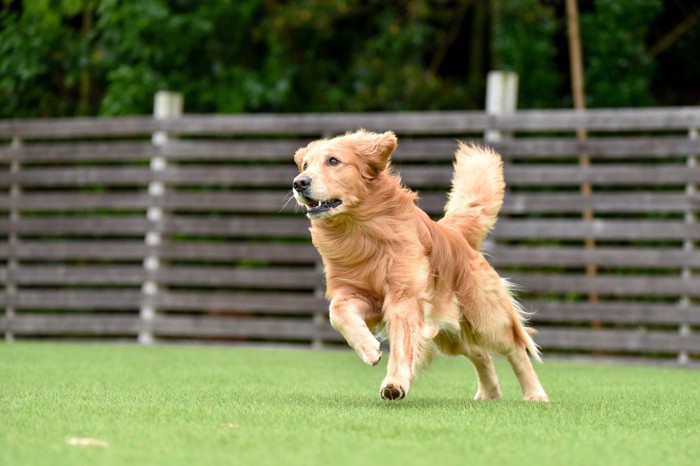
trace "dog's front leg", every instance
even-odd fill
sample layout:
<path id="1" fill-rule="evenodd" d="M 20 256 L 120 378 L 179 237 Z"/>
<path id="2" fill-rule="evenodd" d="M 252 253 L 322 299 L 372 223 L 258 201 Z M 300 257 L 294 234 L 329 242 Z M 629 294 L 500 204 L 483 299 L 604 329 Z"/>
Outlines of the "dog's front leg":
<path id="1" fill-rule="evenodd" d="M 369 365 L 376 365 L 381 358 L 380 343 L 369 330 L 367 323 L 378 318 L 378 314 L 367 300 L 355 294 L 340 294 L 332 297 L 330 308 L 330 323 L 345 339 L 351 348 L 353 348 L 364 362 Z"/>
<path id="2" fill-rule="evenodd" d="M 422 334 L 422 315 L 416 299 L 412 297 L 403 297 L 398 299 L 389 297 L 385 305 L 385 317 L 390 344 L 390 354 L 387 369 L 387 374 L 380 388 L 380 394 L 383 399 L 395 400 L 404 398 L 408 392 L 421 358 L 425 344 L 425 338 Z"/>

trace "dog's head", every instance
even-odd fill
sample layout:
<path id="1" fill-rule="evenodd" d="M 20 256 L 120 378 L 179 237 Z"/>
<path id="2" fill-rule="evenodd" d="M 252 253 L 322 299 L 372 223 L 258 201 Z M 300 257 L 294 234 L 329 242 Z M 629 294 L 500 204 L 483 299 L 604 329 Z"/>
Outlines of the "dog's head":
<path id="1" fill-rule="evenodd" d="M 306 208 L 307 216 L 312 220 L 330 217 L 350 210 L 362 202 L 371 192 L 371 185 L 388 166 L 390 157 L 397 145 L 397 139 L 393 132 L 377 133 L 361 130 L 334 138 L 315 141 L 297 151 L 293 157 L 301 173 L 293 180 L 293 193 L 298 203 Z"/>

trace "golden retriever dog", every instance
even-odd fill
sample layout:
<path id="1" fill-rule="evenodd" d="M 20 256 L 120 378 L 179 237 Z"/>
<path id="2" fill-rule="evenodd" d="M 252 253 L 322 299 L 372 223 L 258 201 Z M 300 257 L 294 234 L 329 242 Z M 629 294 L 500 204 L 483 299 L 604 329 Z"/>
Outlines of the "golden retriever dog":
<path id="1" fill-rule="evenodd" d="M 334 138 L 315 141 L 297 151 L 294 157 L 300 173 L 293 181 L 293 193 L 297 202 L 306 209 L 313 243 L 322 257 L 326 276 L 326 295 L 330 302 L 330 322 L 366 364 L 375 365 L 381 359 L 380 343 L 372 332 L 385 328 L 390 344 L 387 374 L 380 387 L 380 396 L 390 401 L 406 397 L 419 368 L 437 352 L 452 355 L 464 355 L 474 364 L 478 381 L 476 400 L 500 399 L 501 393 L 490 352 L 502 354 L 508 359 L 520 383 L 525 401 L 549 401 L 527 354 L 540 361 L 538 349 L 525 325 L 525 313 L 513 297 L 509 282 L 499 276 L 480 252 L 483 239 L 493 227 L 504 196 L 505 185 L 501 157 L 490 149 L 461 143 L 457 151 L 451 190 L 443 218 L 435 222 L 416 205 L 417 194 L 403 186 L 399 176 L 390 170 L 390 157 L 398 145 L 394 132 L 376 133 L 360 130 Z"/>

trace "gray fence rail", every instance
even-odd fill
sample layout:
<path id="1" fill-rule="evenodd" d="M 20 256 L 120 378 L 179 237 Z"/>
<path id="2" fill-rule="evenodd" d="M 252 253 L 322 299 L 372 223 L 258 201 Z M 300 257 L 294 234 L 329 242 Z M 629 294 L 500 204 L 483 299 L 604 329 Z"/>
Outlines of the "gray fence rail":
<path id="1" fill-rule="evenodd" d="M 153 342 L 278 343 L 317 347 L 343 343 L 327 322 L 320 260 L 309 242 L 307 221 L 289 200 L 290 180 L 296 175 L 291 154 L 310 140 L 359 128 L 395 131 L 401 139 L 393 163 L 407 185 L 421 192 L 421 207 L 438 217 L 444 204 L 456 139 L 481 141 L 485 131 L 498 131 L 502 137 L 487 142 L 504 156 L 508 190 L 502 215 L 487 248 L 493 265 L 523 288 L 520 295 L 540 332 L 537 339 L 546 353 L 644 359 L 692 365 L 700 363 L 700 264 L 698 206 L 700 108 L 677 108 L 573 111 L 523 111 L 501 115 L 478 112 L 217 115 L 0 121 L 0 300 L 4 311 L 0 323 L 5 339 L 58 338 Z M 587 139 L 575 137 L 580 129 L 587 129 Z"/>

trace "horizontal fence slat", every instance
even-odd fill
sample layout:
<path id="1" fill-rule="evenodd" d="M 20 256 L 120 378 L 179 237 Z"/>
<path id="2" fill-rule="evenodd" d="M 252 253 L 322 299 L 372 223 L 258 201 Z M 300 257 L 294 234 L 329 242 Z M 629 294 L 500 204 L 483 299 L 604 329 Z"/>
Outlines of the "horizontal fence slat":
<path id="1" fill-rule="evenodd" d="M 516 131 L 548 131 L 586 129 L 596 131 L 631 131 L 654 130 L 681 130 L 700 127 L 700 109 L 696 107 L 668 107 L 666 108 L 635 108 L 572 110 L 528 110 L 504 114 L 492 115 L 493 128 Z"/>
<path id="2" fill-rule="evenodd" d="M 145 160 L 159 154 L 159 149 L 149 141 L 130 141 L 124 142 L 120 141 L 104 142 L 60 142 L 55 141 L 48 143 L 34 143 L 17 147 L 0 147 L 0 160 L 15 160 L 25 163 L 90 162 L 119 162 Z"/>
<path id="3" fill-rule="evenodd" d="M 174 185 L 221 185 L 243 187 L 289 187 L 297 172 L 294 167 L 244 167 L 226 168 L 211 166 L 188 167 L 170 167 L 159 173 L 152 173 L 146 168 L 98 168 L 94 167 L 26 170 L 16 175 L 0 174 L 0 186 L 8 186 L 13 183 L 28 187 L 83 186 L 97 185 L 114 186 L 143 186 L 150 181 L 159 181 Z M 700 178 L 700 168 L 689 168 L 681 165 L 665 166 L 628 165 L 630 166 L 564 167 L 508 166 L 505 172 L 507 182 L 511 187 L 522 186 L 572 186 L 584 183 L 607 186 L 634 186 L 643 185 L 668 186 L 692 183 Z M 403 166 L 400 172 L 403 180 L 409 187 L 419 188 L 430 187 L 444 187 L 450 184 L 452 173 L 451 167 L 425 167 Z"/>
<path id="4" fill-rule="evenodd" d="M 67 235 L 93 236 L 110 235 L 144 235 L 151 225 L 145 216 L 133 216 L 116 215 L 100 217 L 47 217 L 43 218 L 35 217 L 23 217 L 12 226 L 18 234 L 44 236 Z M 0 232 L 8 232 L 12 221 L 0 219 Z"/>
<path id="5" fill-rule="evenodd" d="M 161 154 L 173 160 L 262 161 L 279 161 L 292 163 L 292 156 L 296 150 L 308 144 L 312 139 L 304 139 L 259 141 L 231 140 L 227 141 L 213 140 L 202 140 L 170 139 L 161 147 L 156 147 L 148 141 L 70 142 L 33 143 L 18 147 L 0 147 L 0 160 L 19 160 L 25 163 L 88 162 L 117 162 L 141 160 Z M 534 159 L 573 157 L 583 154 L 593 157 L 656 157 L 700 153 L 700 141 L 678 136 L 629 136 L 620 137 L 590 138 L 584 141 L 573 138 L 522 138 L 485 143 L 481 138 L 460 138 L 481 145 L 486 144 L 494 148 L 506 158 L 523 157 Z M 397 151 L 392 157 L 396 162 L 415 161 L 452 161 L 457 147 L 458 134 L 454 139 L 445 138 L 415 139 L 400 137 Z"/>
<path id="6" fill-rule="evenodd" d="M 199 139 L 195 140 L 179 139 L 169 139 L 162 147 L 162 154 L 172 161 L 195 160 L 220 161 L 230 161 L 235 162 L 244 161 L 267 162 L 281 162 L 293 165 L 293 154 L 300 148 L 307 145 L 313 139 L 308 138 L 304 139 L 282 140 L 214 140 Z"/>
<path id="7" fill-rule="evenodd" d="M 126 117 L 92 118 L 87 117 L 69 118 L 36 119 L 16 120 L 0 120 L 0 138 L 22 137 L 27 138 L 47 138 L 66 139 L 80 137 L 101 137 L 128 136 L 147 136 L 162 127 L 161 123 L 151 117 L 141 116 L 130 116 Z"/>
<path id="8" fill-rule="evenodd" d="M 513 158 L 523 158 L 540 161 L 547 159 L 557 159 L 575 157 L 585 154 L 595 160 L 609 158 L 630 158 L 665 157 L 696 153 L 700 152 L 700 140 L 690 138 L 683 136 L 650 136 L 631 135 L 622 137 L 613 136 L 605 137 L 590 137 L 584 140 L 573 137 L 568 138 L 552 137 L 522 137 L 487 143 L 497 150 L 507 160 Z"/>
<path id="9" fill-rule="evenodd" d="M 289 314 L 308 315 L 328 309 L 328 305 L 324 299 L 318 298 L 309 293 L 299 293 L 243 292 L 223 292 L 219 291 L 205 292 L 164 290 L 155 297 L 153 302 L 156 307 L 168 311 L 210 312 L 246 313 Z"/>
<path id="10" fill-rule="evenodd" d="M 250 190 L 234 192 L 206 192 L 200 193 L 171 191 L 162 201 L 160 205 L 167 209 L 183 211 L 211 211 L 248 212 L 257 212 L 271 214 L 285 212 L 290 213 L 303 211 L 292 197 L 291 189 L 284 191 L 254 191 Z"/>
<path id="11" fill-rule="evenodd" d="M 700 126 L 700 110 L 695 107 L 639 109 L 606 109 L 581 111 L 563 110 L 543 110 L 521 111 L 510 114 L 485 114 L 481 112 L 457 111 L 429 112 L 395 112 L 324 114 L 294 114 L 276 115 L 268 114 L 246 115 L 199 115 L 167 120 L 162 123 L 163 129 L 182 134 L 220 134 L 224 133 L 249 134 L 283 134 L 316 135 L 329 132 L 340 133 L 362 127 L 378 131 L 393 130 L 398 133 L 429 134 L 455 134 L 496 129 L 523 131 L 569 130 L 584 129 L 604 131 L 645 130 L 678 130 Z"/>
<path id="12" fill-rule="evenodd" d="M 534 214 L 538 213 L 559 214 L 580 213 L 586 210 L 608 214 L 682 213 L 691 210 L 700 210 L 700 195 L 683 193 L 679 192 L 671 193 L 644 191 L 637 191 L 633 193 L 601 192 L 590 194 L 563 192 L 538 193 L 532 192 L 507 192 L 504 201 L 501 213 L 508 215 Z M 446 194 L 442 192 L 422 192 L 418 203 L 420 207 L 431 214 L 441 216 L 446 200 Z M 288 206 L 285 211 L 293 211 L 294 207 Z"/>
<path id="13" fill-rule="evenodd" d="M 141 261 L 149 249 L 143 241 L 112 241 L 99 239 L 97 240 L 50 241 L 21 241 L 13 246 L 13 256 L 19 260 L 40 261 L 73 260 L 120 260 Z M 8 258 L 10 245 L 0 243 L 0 258 Z"/>
<path id="14" fill-rule="evenodd" d="M 140 288 L 131 290 L 33 290 L 27 289 L 22 291 L 13 298 L 15 307 L 19 309 L 56 310 L 66 309 L 88 311 L 138 311 L 142 301 L 142 293 Z"/>
<path id="15" fill-rule="evenodd" d="M 110 286 L 125 285 L 140 286 L 146 277 L 145 269 L 139 266 L 109 265 L 75 265 L 71 266 L 65 265 L 31 265 L 21 264 L 14 273 L 14 278 L 17 284 L 33 286 L 40 285 L 95 285 Z"/>
<path id="16" fill-rule="evenodd" d="M 688 167 L 682 164 L 670 165 L 640 165 L 634 164 L 620 165 L 582 166 L 572 165 L 568 166 L 506 165 L 505 170 L 506 183 L 512 188 L 520 186 L 528 187 L 557 186 L 576 186 L 586 183 L 605 186 L 675 186 L 696 182 L 700 177 L 700 167 Z M 452 169 L 448 166 L 412 166 L 402 165 L 400 172 L 401 178 L 407 186 L 416 188 L 449 186 L 452 176 Z M 271 185 L 273 180 L 265 180 Z"/>
<path id="17" fill-rule="evenodd" d="M 700 209 L 700 195 L 696 194 L 651 192 L 620 193 L 608 192 L 588 194 L 576 193 L 515 193 L 511 192 L 506 194 L 502 211 L 507 214 L 560 213 L 577 213 L 587 210 L 603 213 L 646 213 L 655 212 L 674 213 L 685 212 L 689 210 Z"/>
<path id="18" fill-rule="evenodd" d="M 397 164 L 416 162 L 452 162 L 457 146 L 457 140 L 462 140 L 480 145 L 485 145 L 493 148 L 502 155 L 505 160 L 524 159 L 541 162 L 551 160 L 577 157 L 584 154 L 594 160 L 635 158 L 633 159 L 668 157 L 700 153 L 700 140 L 681 136 L 651 136 L 630 135 L 626 136 L 590 137 L 584 141 L 573 137 L 522 137 L 486 142 L 482 139 L 465 137 L 453 139 L 446 138 L 414 139 L 399 136 L 398 147 L 392 158 Z"/>
<path id="19" fill-rule="evenodd" d="M 0 186 L 7 186 L 14 183 L 26 187 L 68 187 L 72 186 L 79 187 L 93 185 L 118 186 L 144 186 L 154 178 L 148 166 L 138 167 L 108 167 L 86 166 L 77 168 L 28 168 L 13 174 L 0 173 Z"/>
<path id="20" fill-rule="evenodd" d="M 291 196 L 291 190 L 254 190 L 223 192 L 189 192 L 171 190 L 163 197 L 151 197 L 143 191 L 124 193 L 102 193 L 47 191 L 36 193 L 25 193 L 18 197 L 0 196 L 0 209 L 16 208 L 20 211 L 73 211 L 103 209 L 126 210 L 143 210 L 150 206 L 186 212 L 230 212 L 253 213 L 299 213 L 303 210 Z M 577 213 L 587 210 L 603 213 L 678 213 L 700 209 L 700 194 L 637 192 L 632 194 L 608 192 L 585 195 L 578 193 L 507 193 L 502 210 L 504 214 L 561 213 Z M 438 215 L 442 213 L 446 199 L 446 192 L 424 192 L 420 194 L 419 206 L 431 214 Z"/>
<path id="21" fill-rule="evenodd" d="M 167 242 L 160 246 L 159 253 L 164 259 L 176 260 L 223 261 L 233 261 L 242 260 L 263 261 L 273 263 L 297 263 L 306 264 L 320 262 L 320 257 L 316 250 L 310 243 L 304 244 L 247 243 L 240 244 L 228 242 L 215 244 L 201 243 Z"/>
<path id="22" fill-rule="evenodd" d="M 23 336 L 36 335 L 106 336 L 129 335 L 137 334 L 141 326 L 138 316 L 82 315 L 72 315 L 68 314 L 58 315 L 35 315 L 26 314 L 14 316 L 11 320 L 0 317 L 0 330 L 11 330 L 14 334 Z"/>
<path id="23" fill-rule="evenodd" d="M 595 350 L 601 349 L 619 351 L 642 352 L 657 352 L 700 351 L 700 334 L 690 335 L 682 335 L 672 332 L 665 332 L 630 330 L 611 330 L 605 329 L 597 330 L 541 328 L 536 338 L 537 343 L 544 348 Z"/>
<path id="24" fill-rule="evenodd" d="M 424 134 L 460 134 L 495 129 L 514 131 L 548 131 L 585 129 L 599 131 L 680 130 L 700 126 L 700 110 L 696 107 L 669 108 L 599 109 L 582 111 L 562 110 L 536 110 L 520 111 L 509 114 L 490 114 L 470 111 L 410 112 L 317 113 L 217 115 L 213 114 L 191 115 L 165 120 L 156 120 L 151 117 L 69 118 L 0 121 L 0 137 L 8 138 L 15 137 L 35 138 L 40 137 L 63 138 L 123 136 L 144 136 L 159 130 L 184 135 L 218 135 L 225 134 L 248 135 L 280 135 L 317 136 L 327 133 L 341 133 L 361 127 L 378 131 L 393 130 L 399 133 Z"/>
<path id="25" fill-rule="evenodd" d="M 662 157 L 696 153 L 700 152 L 700 141 L 678 136 L 658 136 L 654 137 L 640 136 L 593 138 L 582 140 L 574 138 L 520 138 L 487 143 L 480 138 L 439 138 L 415 139 L 399 136 L 398 148 L 391 158 L 398 163 L 434 161 L 452 162 L 457 146 L 457 141 L 461 139 L 481 145 L 491 146 L 506 158 L 526 157 L 533 160 L 553 158 L 574 157 L 584 154 L 594 158 L 603 157 Z M 167 141 L 162 150 L 167 157 L 174 160 L 267 161 L 276 161 L 292 163 L 292 156 L 296 150 L 308 144 L 312 139 L 272 141 L 252 141 L 178 140 Z"/>
<path id="26" fill-rule="evenodd" d="M 685 251 L 681 249 L 663 248 L 650 248 L 612 247 L 598 246 L 594 248 L 579 248 L 558 246 L 554 247 L 519 247 L 496 244 L 488 255 L 489 262 L 498 267 L 514 266 L 519 267 L 582 267 L 588 265 L 596 265 L 600 267 L 634 267 L 657 268 L 678 268 L 685 267 L 700 268 L 700 250 Z"/>
<path id="27" fill-rule="evenodd" d="M 311 319 L 305 320 L 294 319 L 228 318 L 205 316 L 167 316 L 154 318 L 153 325 L 154 336 L 167 337 L 187 337 L 261 339 L 310 340 L 321 337 L 325 340 L 339 341 L 339 336 L 333 330 L 328 323 L 315 323 Z"/>
<path id="28" fill-rule="evenodd" d="M 0 195 L 0 208 L 34 211 L 74 211 L 94 209 L 136 210 L 154 206 L 172 210 L 198 212 L 249 212 L 274 214 L 283 212 L 290 213 L 302 213 L 302 209 L 291 196 L 291 189 L 279 190 L 253 190 L 222 192 L 193 192 L 170 190 L 162 197 L 152 197 L 143 191 L 108 193 L 50 191 L 35 193 L 24 193 L 16 199 Z M 502 212 L 506 214 L 555 213 L 577 213 L 587 209 L 602 213 L 684 212 L 690 209 L 700 209 L 700 195 L 694 194 L 651 192 L 620 193 L 608 192 L 585 195 L 578 193 L 510 193 L 506 194 Z M 419 206 L 432 214 L 441 214 L 446 200 L 446 190 L 442 192 L 424 192 L 420 194 Z"/>
<path id="29" fill-rule="evenodd" d="M 151 172 L 148 167 L 102 167 L 60 168 L 36 168 L 23 170 L 16 174 L 0 173 L 0 186 L 8 186 L 14 183 L 25 187 L 89 186 L 94 185 L 117 186 L 144 186 L 152 180 L 174 185 L 221 185 L 243 187 L 289 187 L 291 192 L 291 182 L 298 173 L 294 166 L 250 166 L 228 167 L 199 165 L 201 166 L 171 166 L 160 172 Z M 681 165 L 628 165 L 584 166 L 531 166 L 507 165 L 505 171 L 506 181 L 511 187 L 524 186 L 569 186 L 582 184 L 628 186 L 644 185 L 665 186 L 692 183 L 700 179 L 700 168 Z M 450 184 L 452 173 L 451 166 L 411 166 L 403 165 L 399 173 L 407 186 L 416 188 L 431 187 L 445 187 Z"/>
<path id="30" fill-rule="evenodd" d="M 314 290 L 323 282 L 323 275 L 313 268 L 248 268 L 188 266 L 165 266 L 154 272 L 154 279 L 165 285 L 196 286 L 234 286 L 250 288 L 265 288 L 272 289 L 289 288 Z M 146 279 L 146 270 L 140 266 L 94 265 L 20 265 L 14 273 L 14 279 L 18 285 L 105 285 L 109 286 L 140 285 Z"/>
<path id="31" fill-rule="evenodd" d="M 563 167 L 521 166 L 508 166 L 505 171 L 506 181 L 511 187 L 518 186 L 528 186 L 579 185 L 583 183 L 590 183 L 596 185 L 633 186 L 643 184 L 658 186 L 693 183 L 700 179 L 700 168 L 681 165 L 647 165 L 628 164 L 624 165 L 609 165 L 584 167 L 576 166 Z"/>
<path id="32" fill-rule="evenodd" d="M 600 274 L 596 276 L 575 275 L 511 273 L 508 278 L 524 290 L 528 292 L 588 293 L 596 293 L 614 296 L 661 296 L 688 295 L 695 296 L 700 295 L 700 277 L 692 278 L 657 276 L 622 276 L 607 274 Z"/>
<path id="33" fill-rule="evenodd" d="M 21 260 L 36 261 L 86 260 L 141 261 L 148 254 L 157 254 L 165 260 L 181 260 L 214 262 L 251 261 L 263 261 L 271 263 L 307 264 L 320 262 L 320 257 L 314 247 L 309 243 L 294 243 L 290 244 L 234 242 L 176 242 L 166 241 L 156 247 L 149 247 L 142 241 L 131 240 L 117 241 L 84 239 L 69 241 L 21 241 L 13 247 L 13 257 Z M 0 258 L 7 258 L 9 254 L 9 245 L 0 243 Z"/>
<path id="34" fill-rule="evenodd" d="M 186 266 L 166 266 L 155 271 L 155 280 L 165 285 L 196 286 L 238 286 L 250 288 L 262 288 L 273 289 L 289 288 L 313 290 L 318 287 L 324 279 L 320 272 L 311 268 L 284 268 L 280 267 L 268 268 L 249 268 Z"/>
<path id="35" fill-rule="evenodd" d="M 594 220 L 590 221 L 573 219 L 563 220 L 556 219 L 550 220 L 537 220 L 501 219 L 496 225 L 493 234 L 497 240 L 528 240 L 561 239 L 580 240 L 586 238 L 595 238 L 599 240 L 651 240 L 655 241 L 693 239 L 700 237 L 700 224 L 685 223 L 680 221 L 646 220 Z"/>
<path id="36" fill-rule="evenodd" d="M 19 211 L 36 211 L 51 212 L 55 211 L 104 210 L 112 209 L 119 210 L 144 210 L 150 205 L 156 204 L 146 192 L 140 191 L 125 193 L 64 192 L 51 190 L 38 193 L 24 193 L 16 198 L 0 197 L 0 208 L 13 208 Z"/>
<path id="37" fill-rule="evenodd" d="M 659 304 L 640 302 L 631 303 L 626 301 L 608 302 L 572 302 L 548 300 L 524 300 L 523 305 L 526 309 L 534 312 L 530 318 L 534 323 L 562 323 L 598 321 L 604 323 L 643 325 L 648 324 L 683 324 L 696 325 L 700 324 L 700 306 L 695 305 L 686 307 L 670 304 Z"/>
<path id="38" fill-rule="evenodd" d="M 291 163 L 287 166 L 249 166 L 227 167 L 198 165 L 200 166 L 172 166 L 155 175 L 155 179 L 173 185 L 224 185 L 242 187 L 250 187 L 287 186 L 290 192 L 293 179 L 297 176 L 298 170 Z"/>
<path id="39" fill-rule="evenodd" d="M 160 123 L 164 130 L 179 134 L 200 135 L 219 135 L 223 134 L 256 135 L 270 134 L 277 135 L 320 136 L 326 134 L 342 134 L 348 131 L 363 128 L 375 131 L 383 131 L 392 130 L 398 133 L 427 134 L 457 134 L 481 131 L 489 127 L 489 115 L 481 112 L 461 111 L 442 111 L 440 112 L 377 112 L 355 113 L 315 113 L 224 115 L 188 115 L 176 119 L 164 120 Z"/>
<path id="40" fill-rule="evenodd" d="M 255 237 L 259 238 L 266 237 L 294 237 L 309 238 L 309 221 L 300 214 L 298 218 L 278 218 L 244 217 L 212 218 L 200 217 L 168 216 L 163 222 L 162 231 L 169 234 L 182 234 L 208 236 Z"/>
<path id="41" fill-rule="evenodd" d="M 278 213 L 301 213 L 302 209 L 292 197 L 291 190 L 261 191 L 202 192 L 191 192 L 170 190 L 163 196 L 151 197 L 143 190 L 136 190 L 129 192 L 84 192 L 46 191 L 25 193 L 15 198 L 0 195 L 0 209 L 16 209 L 20 211 L 52 212 L 59 211 L 66 212 L 86 210 L 144 210 L 150 206 L 173 210 L 196 212 L 246 212 L 265 213 L 273 216 Z"/>

